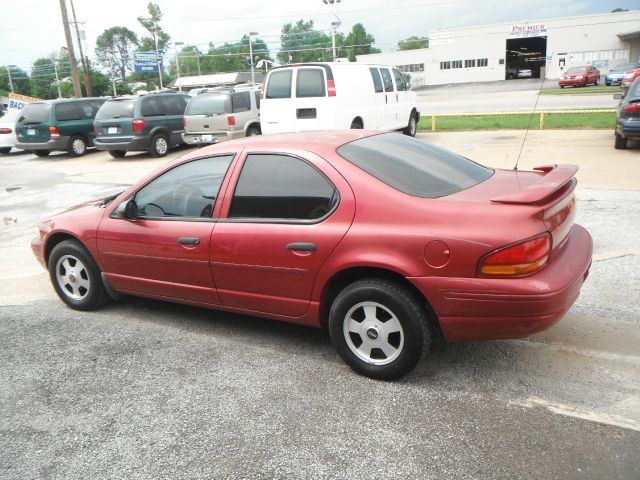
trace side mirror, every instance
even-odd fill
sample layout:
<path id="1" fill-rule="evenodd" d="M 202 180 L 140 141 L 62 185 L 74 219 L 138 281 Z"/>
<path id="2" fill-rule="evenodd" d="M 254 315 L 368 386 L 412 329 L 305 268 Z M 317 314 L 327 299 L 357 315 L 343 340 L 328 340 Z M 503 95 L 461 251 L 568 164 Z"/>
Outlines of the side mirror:
<path id="1" fill-rule="evenodd" d="M 624 95 L 621 93 L 616 93 L 618 94 L 614 94 L 613 97 L 615 99 L 620 100 L 624 98 Z"/>
<path id="2" fill-rule="evenodd" d="M 124 213 L 125 218 L 130 219 L 134 219 L 138 218 L 139 214 L 137 203 L 132 199 L 126 203 Z"/>

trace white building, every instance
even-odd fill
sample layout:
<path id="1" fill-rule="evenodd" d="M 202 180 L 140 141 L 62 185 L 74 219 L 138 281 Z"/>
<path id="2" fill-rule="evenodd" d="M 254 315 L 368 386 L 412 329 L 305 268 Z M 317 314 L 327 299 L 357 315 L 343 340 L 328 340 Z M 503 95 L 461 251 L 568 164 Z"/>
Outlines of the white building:
<path id="1" fill-rule="evenodd" d="M 413 86 L 433 85 L 501 80 L 518 77 L 518 71 L 531 70 L 532 76 L 556 79 L 568 68 L 575 65 L 593 65 L 600 69 L 604 75 L 612 65 L 640 60 L 640 10 L 633 11 L 548 19 L 459 28 L 439 29 L 429 33 L 429 48 L 357 56 L 357 62 L 397 65 L 403 72 L 410 72 Z"/>

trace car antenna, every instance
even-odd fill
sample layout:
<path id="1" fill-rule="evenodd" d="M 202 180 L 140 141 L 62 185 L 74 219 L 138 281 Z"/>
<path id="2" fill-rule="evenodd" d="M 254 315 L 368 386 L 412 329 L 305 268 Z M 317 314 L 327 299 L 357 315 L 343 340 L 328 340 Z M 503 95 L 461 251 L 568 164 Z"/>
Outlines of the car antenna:
<path id="1" fill-rule="evenodd" d="M 545 64 L 545 74 L 541 82 L 539 90 L 534 107 L 530 115 L 529 122 L 526 130 L 523 139 L 515 165 L 513 169 L 514 171 L 518 171 L 518 166 L 523 150 L 524 146 L 526 142 L 527 136 L 530 129 L 534 114 L 536 110 L 543 87 L 545 82 L 549 64 L 548 60 Z"/>

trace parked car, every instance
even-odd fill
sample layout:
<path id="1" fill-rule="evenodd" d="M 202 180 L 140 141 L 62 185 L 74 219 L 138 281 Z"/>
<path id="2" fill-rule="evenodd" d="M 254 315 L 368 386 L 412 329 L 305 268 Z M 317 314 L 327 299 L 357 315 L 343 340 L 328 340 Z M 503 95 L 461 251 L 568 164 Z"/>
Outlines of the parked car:
<path id="1" fill-rule="evenodd" d="M 492 170 L 439 147 L 396 133 L 355 130 L 257 136 L 205 147 L 177 159 L 120 194 L 81 205 L 43 221 L 31 246 L 38 260 L 47 268 L 55 291 L 69 307 L 90 311 L 123 293 L 259 316 L 328 329 L 338 353 L 356 371 L 375 378 L 394 379 L 410 371 L 436 335 L 451 341 L 523 337 L 554 325 L 575 301 L 591 265 L 592 243 L 589 233 L 575 222 L 575 166 L 544 166 L 531 171 Z"/>
<path id="2" fill-rule="evenodd" d="M 560 88 L 564 88 L 566 86 L 571 86 L 576 87 L 580 86 L 585 87 L 590 84 L 598 85 L 600 77 L 600 72 L 595 67 L 589 66 L 581 66 L 577 67 L 572 67 L 562 74 L 559 80 L 559 84 Z"/>
<path id="3" fill-rule="evenodd" d="M 614 145 L 616 149 L 626 149 L 628 144 L 628 139 L 636 140 L 640 140 L 640 76 L 634 80 L 634 81 L 625 94 L 617 94 L 613 97 L 621 100 L 617 110 L 615 136 L 615 141 Z"/>
<path id="4" fill-rule="evenodd" d="M 640 67 L 628 71 L 626 72 L 623 80 L 621 86 L 622 84 L 623 89 L 628 89 L 635 80 L 636 79 L 640 76 Z"/>
<path id="5" fill-rule="evenodd" d="M 164 157 L 172 146 L 183 144 L 182 135 L 184 128 L 184 112 L 190 95 L 176 92 L 159 92 L 133 96 L 116 97 L 106 102 L 96 116 L 94 126 L 96 133 L 95 145 L 97 149 L 109 151 L 112 156 L 118 158 L 124 157 L 127 151 L 148 151 L 153 157 Z"/>
<path id="6" fill-rule="evenodd" d="M 11 149 L 14 148 L 17 140 L 16 133 L 16 124 L 21 114 L 20 109 L 10 109 L 0 119 L 0 154 L 6 154 L 10 153 Z"/>
<path id="7" fill-rule="evenodd" d="M 525 69 L 519 69 L 517 72 L 517 78 L 531 78 L 532 76 L 532 69 L 527 68 Z"/>
<path id="8" fill-rule="evenodd" d="M 95 137 L 93 129 L 93 121 L 97 112 L 106 99 L 102 98 L 83 98 L 79 99 L 62 99 L 31 103 L 22 108 L 22 113 L 16 126 L 17 138 L 16 148 L 28 150 L 39 156 L 47 156 L 52 151 L 67 151 L 69 155 L 76 157 L 84 155 L 89 147 L 93 146 Z"/>
<path id="9" fill-rule="evenodd" d="M 186 144 L 209 144 L 249 136 L 261 134 L 259 114 L 260 89 L 251 87 L 238 87 L 218 91 L 213 93 L 203 93 L 192 97 L 186 107 L 184 121 L 185 132 L 181 135 Z"/>
<path id="10" fill-rule="evenodd" d="M 621 84 L 625 77 L 626 72 L 635 69 L 640 68 L 640 63 L 629 63 L 613 67 L 605 76 L 605 84 L 608 86 Z"/>
<path id="11" fill-rule="evenodd" d="M 415 92 L 411 91 L 409 83 L 397 68 L 385 65 L 373 65 L 337 62 L 333 63 L 307 63 L 277 67 L 269 71 L 263 87 L 261 99 L 261 127 L 264 134 L 312 130 L 355 129 L 394 130 L 401 129 L 408 135 L 415 135 L 419 118 L 419 109 Z"/>

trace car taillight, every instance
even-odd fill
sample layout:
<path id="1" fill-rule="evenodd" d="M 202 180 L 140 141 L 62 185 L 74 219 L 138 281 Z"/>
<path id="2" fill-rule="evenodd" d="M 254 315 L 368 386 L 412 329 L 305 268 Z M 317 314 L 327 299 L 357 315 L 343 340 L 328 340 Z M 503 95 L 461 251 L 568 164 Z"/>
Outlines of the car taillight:
<path id="1" fill-rule="evenodd" d="M 0 134 L 10 134 L 12 133 L 12 129 L 8 128 L 0 128 Z"/>
<path id="2" fill-rule="evenodd" d="M 132 127 L 134 132 L 139 132 L 143 130 L 146 124 L 145 120 L 143 119 L 134 119 L 132 122 Z"/>
<path id="3" fill-rule="evenodd" d="M 183 128 L 186 128 L 186 119 L 184 116 L 182 120 Z"/>
<path id="4" fill-rule="evenodd" d="M 98 135 L 97 134 L 97 128 L 95 122 L 92 125 L 94 134 Z"/>
<path id="5" fill-rule="evenodd" d="M 640 113 L 640 104 L 636 103 L 637 104 L 632 104 L 628 105 L 623 108 L 623 111 L 631 113 Z"/>
<path id="6" fill-rule="evenodd" d="M 331 97 L 335 97 L 336 95 L 336 91 L 335 84 L 333 79 L 328 79 L 327 82 L 327 88 L 328 96 Z"/>
<path id="7" fill-rule="evenodd" d="M 59 131 L 56 126 L 49 126 L 49 130 L 50 136 L 55 137 L 59 137 Z"/>
<path id="8" fill-rule="evenodd" d="M 265 91 L 266 85 L 267 84 L 263 83 L 260 88 L 260 99 L 263 100 L 265 99 Z"/>
<path id="9" fill-rule="evenodd" d="M 229 115 L 227 118 L 229 127 L 230 126 L 235 126 L 236 124 L 235 117 L 233 115 Z"/>
<path id="10" fill-rule="evenodd" d="M 479 264 L 478 273 L 483 276 L 522 276 L 531 274 L 539 270 L 547 264 L 551 250 L 551 235 L 547 232 L 543 234 L 497 250 L 487 255 L 480 260 Z"/>

